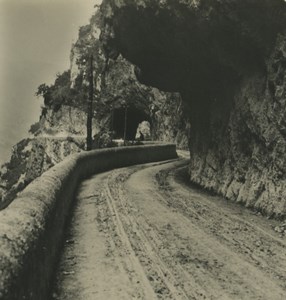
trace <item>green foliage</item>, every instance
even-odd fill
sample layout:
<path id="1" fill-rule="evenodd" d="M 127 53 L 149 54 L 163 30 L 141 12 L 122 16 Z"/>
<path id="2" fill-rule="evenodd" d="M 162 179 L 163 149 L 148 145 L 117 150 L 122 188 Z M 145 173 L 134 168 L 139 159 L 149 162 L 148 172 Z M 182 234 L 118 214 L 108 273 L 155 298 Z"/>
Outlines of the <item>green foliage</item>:
<path id="1" fill-rule="evenodd" d="M 37 91 L 36 92 L 36 96 L 43 96 L 48 93 L 50 88 L 44 83 L 39 86 Z"/>
<path id="2" fill-rule="evenodd" d="M 32 125 L 31 126 L 29 130 L 30 133 L 37 135 L 37 133 L 40 128 L 40 124 L 41 123 L 37 122 Z"/>
<path id="3" fill-rule="evenodd" d="M 112 141 L 112 133 L 109 131 L 107 131 L 103 130 L 94 136 L 93 143 L 93 149 L 102 148 L 106 148 L 115 147 L 116 145 L 116 143 Z"/>
<path id="4" fill-rule="evenodd" d="M 79 37 L 81 37 L 81 38 L 86 36 L 90 34 L 91 29 L 91 25 L 89 23 L 88 25 L 82 26 L 79 28 Z"/>
<path id="5" fill-rule="evenodd" d="M 70 71 L 66 71 L 61 74 L 57 74 L 54 84 L 50 85 L 44 83 L 39 86 L 36 95 L 44 98 L 45 107 L 57 111 L 63 105 L 67 105 L 79 108 L 85 111 L 86 107 L 86 101 L 88 97 L 88 84 L 91 65 L 91 55 L 93 58 L 93 64 L 92 68 L 94 73 L 94 92 L 96 97 L 99 92 L 96 89 L 96 81 L 98 74 L 102 74 L 105 67 L 105 58 L 100 48 L 101 48 L 99 40 L 94 38 L 94 29 L 93 24 L 100 22 L 99 14 L 98 14 L 92 18 L 92 23 L 79 28 L 79 38 L 73 47 L 76 49 L 76 55 L 77 59 L 76 63 L 79 71 L 77 78 L 75 79 L 73 88 L 71 88 Z"/>
<path id="6" fill-rule="evenodd" d="M 56 111 L 62 104 L 67 104 L 69 101 L 70 96 L 71 98 L 70 83 L 70 71 L 66 71 L 61 74 L 57 74 L 57 77 L 53 86 L 51 87 L 52 91 L 51 93 L 53 101 L 53 105 Z"/>
<path id="7" fill-rule="evenodd" d="M 36 94 L 37 96 L 41 96 L 44 98 L 44 102 L 45 106 L 51 107 L 55 110 L 58 110 L 62 104 L 70 104 L 70 101 L 73 97 L 73 92 L 71 91 L 70 84 L 70 71 L 68 70 L 69 71 L 64 71 L 62 74 L 58 73 L 54 84 L 49 86 L 44 83 L 39 86 L 37 92 L 36 90 Z"/>
<path id="8" fill-rule="evenodd" d="M 64 71 L 61 75 L 61 73 L 59 73 L 56 75 L 57 77 L 55 81 L 54 87 L 57 88 L 57 87 L 61 87 L 66 86 L 70 84 L 70 70 L 66 70 L 68 71 Z"/>
<path id="9" fill-rule="evenodd" d="M 47 85 L 44 83 L 40 85 L 37 90 L 35 94 L 37 95 L 35 96 L 42 96 L 44 99 L 44 104 L 48 106 L 50 105 L 51 101 L 51 88 Z"/>

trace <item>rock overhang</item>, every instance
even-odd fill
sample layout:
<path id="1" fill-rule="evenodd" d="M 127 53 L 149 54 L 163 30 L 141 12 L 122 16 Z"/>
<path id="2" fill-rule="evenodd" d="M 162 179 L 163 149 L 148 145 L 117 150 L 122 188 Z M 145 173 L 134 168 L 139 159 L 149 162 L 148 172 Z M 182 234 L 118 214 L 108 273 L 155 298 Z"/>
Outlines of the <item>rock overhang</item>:
<path id="1" fill-rule="evenodd" d="M 242 77 L 251 73 L 263 71 L 265 67 L 265 60 L 268 56 L 275 42 L 277 34 L 285 29 L 286 21 L 286 6 L 284 0 L 227 0 L 175 1 L 171 0 L 161 1 L 150 0 L 130 1 L 105 0 L 102 5 L 103 17 L 103 28 L 101 36 L 106 51 L 112 53 L 118 52 L 140 68 L 136 73 L 140 81 L 148 85 L 155 86 L 166 91 L 177 91 L 181 92 L 190 91 L 202 99 L 204 93 L 215 95 L 219 91 L 227 84 L 238 80 Z"/>
<path id="2" fill-rule="evenodd" d="M 191 154 L 189 169 L 190 180 L 204 188 L 215 192 L 227 198 L 255 208 L 271 216 L 285 216 L 285 175 L 285 168 L 281 159 L 285 153 L 285 105 L 285 67 L 286 23 L 286 2 L 282 0 L 157 0 L 104 0 L 101 7 L 102 17 L 102 28 L 101 37 L 106 53 L 112 56 L 120 53 L 138 67 L 136 74 L 141 82 L 166 91 L 178 91 L 181 95 L 186 113 L 191 125 L 188 135 L 188 144 Z"/>

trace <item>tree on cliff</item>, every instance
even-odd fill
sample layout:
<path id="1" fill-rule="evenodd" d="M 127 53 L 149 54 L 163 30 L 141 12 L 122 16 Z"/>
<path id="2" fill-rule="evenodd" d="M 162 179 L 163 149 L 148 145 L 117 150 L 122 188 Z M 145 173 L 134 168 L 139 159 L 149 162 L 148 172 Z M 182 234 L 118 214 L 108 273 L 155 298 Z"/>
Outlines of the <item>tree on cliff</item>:
<path id="1" fill-rule="evenodd" d="M 35 94 L 37 96 L 42 96 L 44 99 L 44 104 L 48 106 L 50 104 L 51 100 L 51 94 L 50 87 L 44 83 L 40 85 L 39 86 Z"/>
<path id="2" fill-rule="evenodd" d="M 78 90 L 72 89 L 70 86 L 70 69 L 62 73 L 58 73 L 56 78 L 55 83 L 49 86 L 44 83 L 39 86 L 36 92 L 36 96 L 41 96 L 44 98 L 44 102 L 45 106 L 51 107 L 55 111 L 59 109 L 62 104 L 72 105 L 76 103 L 78 99 Z"/>

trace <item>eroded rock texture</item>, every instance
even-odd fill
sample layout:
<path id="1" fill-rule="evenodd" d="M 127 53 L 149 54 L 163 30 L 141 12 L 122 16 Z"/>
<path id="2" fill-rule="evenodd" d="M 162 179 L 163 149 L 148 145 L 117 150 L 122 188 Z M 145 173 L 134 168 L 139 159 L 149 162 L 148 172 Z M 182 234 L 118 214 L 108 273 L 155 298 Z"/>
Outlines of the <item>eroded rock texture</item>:
<path id="1" fill-rule="evenodd" d="M 87 60 L 87 50 L 92 45 L 90 54 L 92 53 L 95 60 L 94 71 L 95 85 L 97 89 L 94 104 L 94 120 L 98 125 L 99 134 L 103 132 L 113 132 L 115 138 L 123 138 L 124 127 L 125 109 L 127 105 L 127 139 L 131 140 L 135 138 L 137 128 L 139 123 L 143 121 L 149 121 L 151 128 L 151 138 L 167 141 L 176 141 L 179 147 L 183 148 L 187 148 L 187 140 L 181 134 L 182 131 L 186 133 L 185 127 L 189 120 L 182 110 L 182 102 L 179 93 L 162 92 L 157 88 L 148 86 L 139 82 L 135 74 L 137 70 L 134 65 L 124 58 L 118 52 L 113 55 L 109 55 L 103 48 L 102 42 L 98 39 L 100 22 L 99 18 L 100 14 L 96 13 L 94 17 L 91 19 L 91 23 L 80 30 L 80 36 L 73 48 L 71 54 L 71 87 L 77 87 L 80 82 L 79 90 L 84 83 L 84 73 L 87 73 L 87 66 L 82 62 Z M 168 114 L 168 119 L 163 118 Z M 176 109 L 176 114 L 172 113 Z M 181 130 L 177 130 L 179 126 Z"/>
<path id="2" fill-rule="evenodd" d="M 177 93 L 163 92 L 156 88 L 147 86 L 139 82 L 135 74 L 135 67 L 118 53 L 111 57 L 103 51 L 101 42 L 98 38 L 100 33 L 99 24 L 99 13 L 96 13 L 91 19 L 89 24 L 80 28 L 78 39 L 71 49 L 71 66 L 69 70 L 57 75 L 55 82 L 49 86 L 43 84 L 39 86 L 37 94 L 44 97 L 44 104 L 39 122 L 31 126 L 31 135 L 29 139 L 25 139 L 14 146 L 10 161 L 3 166 L 0 172 L 0 209 L 3 203 L 8 203 L 29 183 L 48 169 L 62 160 L 67 156 L 85 149 L 87 108 L 89 80 L 88 75 L 90 71 L 90 56 L 93 55 L 93 70 L 95 91 L 93 105 L 93 134 L 95 138 L 94 146 L 98 148 L 112 145 L 111 138 L 124 138 L 125 111 L 127 114 L 127 127 L 126 138 L 134 140 L 139 123 L 146 121 L 150 122 L 151 138 L 169 142 L 176 142 L 179 148 L 188 148 L 187 134 L 189 125 L 188 116 L 184 113 L 181 95 Z"/>
<path id="3" fill-rule="evenodd" d="M 22 190 L 32 181 L 50 168 L 58 163 L 68 156 L 68 155 L 82 151 L 84 147 L 84 139 L 79 137 L 73 137 L 56 138 L 51 136 L 47 137 L 41 137 L 29 138 L 21 141 L 13 147 L 10 161 L 3 165 L 0 170 L 0 208 L 10 203 L 14 199 L 18 192 Z"/>
<path id="4" fill-rule="evenodd" d="M 124 0 L 104 0 L 101 8 L 102 14 L 102 31 L 101 36 L 107 56 L 114 57 L 119 53 L 138 66 L 137 75 L 140 81 L 167 91 L 176 91 L 180 93 L 191 121 L 190 144 L 191 160 L 189 173 L 191 181 L 233 200 L 258 209 L 270 215 L 281 216 L 286 214 L 286 171 L 285 158 L 286 152 L 285 129 L 285 66 L 286 44 L 284 31 L 286 23 L 286 9 L 284 0 L 175 0 L 165 0 L 161 1 L 149 0 L 132 1 Z"/>

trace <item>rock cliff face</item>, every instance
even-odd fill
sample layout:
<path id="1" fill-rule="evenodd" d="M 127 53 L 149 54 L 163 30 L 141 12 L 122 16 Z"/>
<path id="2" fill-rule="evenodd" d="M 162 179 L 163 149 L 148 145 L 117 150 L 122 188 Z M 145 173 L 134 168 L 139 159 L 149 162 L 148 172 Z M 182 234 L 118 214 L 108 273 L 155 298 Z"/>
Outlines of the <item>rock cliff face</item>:
<path id="1" fill-rule="evenodd" d="M 284 76 L 285 70 L 283 66 L 285 59 L 285 37 L 279 36 L 277 45 L 267 64 L 267 75 L 257 74 L 244 78 L 239 85 L 234 97 L 233 104 L 229 118 L 222 129 L 218 122 L 219 115 L 211 117 L 212 125 L 209 130 L 209 146 L 202 151 L 202 146 L 199 142 L 192 147 L 192 158 L 190 168 L 190 174 L 191 180 L 232 200 L 243 203 L 247 206 L 256 208 L 270 215 L 282 216 L 286 214 L 285 187 L 286 189 L 285 164 L 286 147 L 285 138 L 285 105 Z M 281 73 L 283 78 L 281 82 Z"/>
<path id="2" fill-rule="evenodd" d="M 122 138 L 124 133 L 125 112 L 127 115 L 127 138 L 134 140 L 139 122 L 148 121 L 150 125 L 150 138 L 159 140 L 177 142 L 178 146 L 185 149 L 189 146 L 186 135 L 189 124 L 187 115 L 183 113 L 181 96 L 177 93 L 162 92 L 156 88 L 147 86 L 139 82 L 135 74 L 136 68 L 120 55 L 109 56 L 103 51 L 101 42 L 98 38 L 100 33 L 99 24 L 99 13 L 96 13 L 91 19 L 89 24 L 80 28 L 78 41 L 72 46 L 70 59 L 71 63 L 70 70 L 58 74 L 54 84 L 50 86 L 43 84 L 39 86 L 37 94 L 44 97 L 44 104 L 39 122 L 31 126 L 31 137 L 20 142 L 14 146 L 10 161 L 2 166 L 0 174 L 0 208 L 7 204 L 29 183 L 48 169 L 69 155 L 85 149 L 87 100 L 88 96 L 88 75 L 90 71 L 89 58 L 93 56 L 93 70 L 95 89 L 93 111 L 93 134 L 99 142 L 95 143 L 97 147 L 102 147 L 107 145 L 112 136 L 116 138 Z"/>
<path id="3" fill-rule="evenodd" d="M 19 192 L 25 188 L 28 184 L 47 170 L 64 159 L 67 155 L 81 151 L 84 147 L 85 141 L 79 137 L 57 138 L 52 136 L 48 137 L 42 137 L 44 136 L 26 139 L 21 141 L 13 147 L 12 154 L 10 161 L 2 166 L 0 172 L 0 208 L 4 207 L 12 201 Z"/>
<path id="4" fill-rule="evenodd" d="M 99 36 L 100 14 L 98 13 L 91 19 L 91 23 L 80 30 L 80 35 L 71 52 L 71 86 L 75 88 L 80 81 L 81 86 L 85 84 L 84 74 L 88 73 L 88 56 L 92 54 L 95 60 L 94 69 L 95 85 L 97 90 L 94 103 L 94 119 L 98 124 L 99 135 L 103 132 L 112 132 L 116 138 L 123 137 L 125 110 L 127 106 L 127 139 L 134 139 L 138 125 L 141 121 L 147 121 L 150 123 L 152 139 L 162 139 L 166 141 L 178 141 L 178 147 L 187 148 L 187 141 L 181 136 L 181 132 L 176 128 L 180 126 L 184 133 L 187 132 L 185 128 L 188 123 L 188 119 L 181 108 L 182 106 L 181 96 L 177 93 L 173 93 L 163 92 L 153 87 L 147 86 L 139 82 L 135 74 L 137 70 L 130 62 L 125 59 L 118 53 L 114 55 L 107 55 L 102 46 L 101 42 L 97 37 Z M 168 121 L 162 117 L 168 113 Z M 93 49 L 87 54 L 88 48 Z M 172 114 L 175 108 L 176 115 Z"/>
<path id="5" fill-rule="evenodd" d="M 37 136 L 54 136 L 58 137 L 77 136 L 86 137 L 86 113 L 81 109 L 64 104 L 56 111 L 51 110 L 53 109 L 48 109 L 45 114 L 45 115 L 40 118 L 38 125 L 38 128 L 33 132 Z M 95 120 L 93 123 L 93 131 L 96 135 L 99 129 L 98 123 Z"/>
<path id="6" fill-rule="evenodd" d="M 285 118 L 285 89 L 286 43 L 285 38 L 286 12 L 285 1 L 279 0 L 192 0 L 163 1 L 143 0 L 134 2 L 126 0 L 104 0 L 101 7 L 102 17 L 102 27 L 101 38 L 107 55 L 113 57 L 119 53 L 138 66 L 137 76 L 140 81 L 167 91 L 181 93 L 186 113 L 190 117 L 191 127 L 189 140 L 191 156 L 189 172 L 191 181 L 228 198 L 259 210 L 269 215 L 278 217 L 286 215 L 286 172 L 285 157 L 286 153 Z"/>

